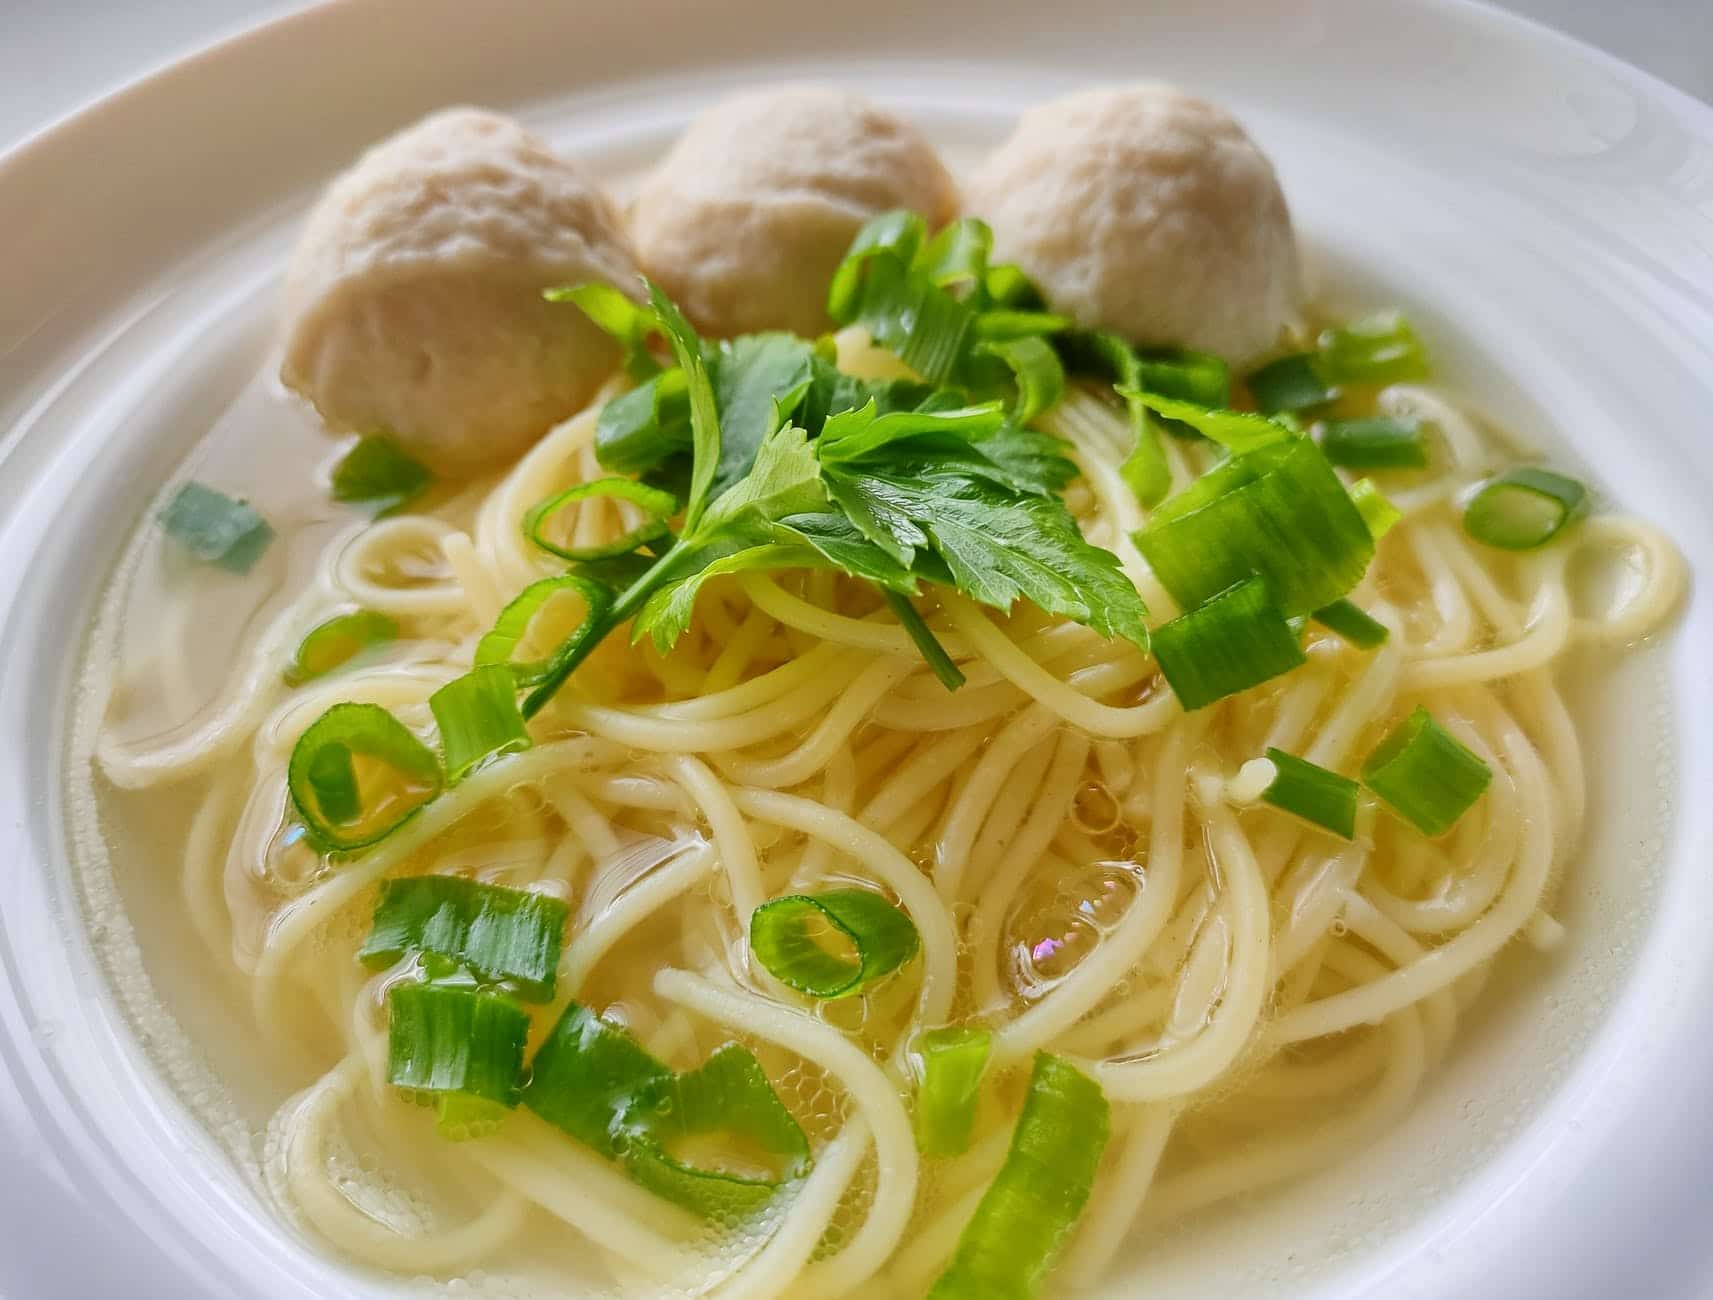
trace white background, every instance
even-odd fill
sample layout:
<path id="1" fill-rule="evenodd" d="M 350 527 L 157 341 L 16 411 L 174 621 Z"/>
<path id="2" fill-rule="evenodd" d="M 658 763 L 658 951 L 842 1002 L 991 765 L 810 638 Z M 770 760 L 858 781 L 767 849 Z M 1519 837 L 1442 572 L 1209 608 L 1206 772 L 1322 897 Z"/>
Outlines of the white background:
<path id="1" fill-rule="evenodd" d="M 207 44 L 269 18 L 306 7 L 301 0 L 0 0 L 0 151 L 90 100 Z M 1557 28 L 1619 56 L 1705 100 L 1713 101 L 1713 0 L 1504 0 L 1502 6 Z M 562 0 L 568 3 L 601 3 L 605 0 Z"/>

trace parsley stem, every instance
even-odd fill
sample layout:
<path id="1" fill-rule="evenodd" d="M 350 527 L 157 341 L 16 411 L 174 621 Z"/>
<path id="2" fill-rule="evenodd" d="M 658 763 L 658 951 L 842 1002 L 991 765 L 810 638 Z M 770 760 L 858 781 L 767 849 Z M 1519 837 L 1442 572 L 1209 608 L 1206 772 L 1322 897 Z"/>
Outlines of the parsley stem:
<path id="1" fill-rule="evenodd" d="M 693 561 L 696 547 L 684 545 L 681 538 L 645 573 L 632 582 L 608 609 L 586 620 L 555 653 L 538 685 L 525 700 L 521 711 L 525 719 L 533 717 L 555 694 L 576 669 L 611 632 L 630 620 L 642 607 L 653 593 L 679 576 L 687 559 Z"/>

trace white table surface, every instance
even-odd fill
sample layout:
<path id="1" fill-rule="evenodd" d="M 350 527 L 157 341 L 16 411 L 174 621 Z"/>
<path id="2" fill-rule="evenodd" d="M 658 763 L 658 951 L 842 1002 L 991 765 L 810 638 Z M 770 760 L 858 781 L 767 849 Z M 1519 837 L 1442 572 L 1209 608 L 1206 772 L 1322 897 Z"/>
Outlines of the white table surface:
<path id="1" fill-rule="evenodd" d="M 217 40 L 274 17 L 306 7 L 305 0 L 0 0 L 0 152 L 89 101 Z M 1713 102 L 1713 0 L 1502 0 L 1502 6 L 1557 28 L 1619 56 L 1701 98 Z"/>

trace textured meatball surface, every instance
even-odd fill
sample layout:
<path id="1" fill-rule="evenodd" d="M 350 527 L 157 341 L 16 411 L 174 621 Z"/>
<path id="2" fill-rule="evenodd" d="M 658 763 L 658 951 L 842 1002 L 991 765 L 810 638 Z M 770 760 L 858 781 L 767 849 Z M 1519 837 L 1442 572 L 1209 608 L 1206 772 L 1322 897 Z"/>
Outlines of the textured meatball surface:
<path id="1" fill-rule="evenodd" d="M 830 279 L 856 232 L 871 216 L 900 207 L 918 211 L 937 227 L 957 211 L 956 187 L 934 150 L 912 125 L 853 94 L 815 85 L 790 84 L 740 93 L 718 103 L 695 120 L 643 184 L 632 211 L 632 231 L 642 264 L 703 332 L 721 337 L 779 327 L 810 336 L 828 327 L 824 300 Z"/>
<path id="2" fill-rule="evenodd" d="M 313 402 L 329 424 L 339 429 L 388 431 L 437 469 L 458 469 L 517 454 L 550 426 L 585 404 L 614 365 L 616 347 L 574 307 L 543 302 L 542 288 L 599 279 L 637 293 L 636 259 L 613 204 L 589 178 L 509 117 L 461 107 L 437 113 L 376 146 L 329 186 L 306 223 L 287 277 L 283 380 Z"/>
<path id="3" fill-rule="evenodd" d="M 1189 346 L 1243 362 L 1269 350 L 1295 318 L 1302 294 L 1302 278 L 1288 210 L 1271 164 L 1235 119 L 1218 106 L 1160 84 L 1086 90 L 1033 108 L 1023 115 L 1011 137 L 988 158 L 968 186 L 968 209 L 991 222 L 996 256 L 1017 262 L 1034 277 L 1053 306 L 1086 327 L 1112 329 L 1141 344 Z"/>

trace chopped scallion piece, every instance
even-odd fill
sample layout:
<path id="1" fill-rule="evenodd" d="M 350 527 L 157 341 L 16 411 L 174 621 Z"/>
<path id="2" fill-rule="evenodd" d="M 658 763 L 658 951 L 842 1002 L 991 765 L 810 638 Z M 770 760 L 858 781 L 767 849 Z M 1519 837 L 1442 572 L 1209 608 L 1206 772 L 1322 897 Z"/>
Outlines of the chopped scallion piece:
<path id="1" fill-rule="evenodd" d="M 985 281 L 986 298 L 996 308 L 1032 311 L 1044 308 L 1044 299 L 1028 275 L 1016 264 L 989 265 Z"/>
<path id="2" fill-rule="evenodd" d="M 903 267 L 911 266 L 927 238 L 926 224 L 920 216 L 906 210 L 894 210 L 872 219 L 859 230 L 829 285 L 827 313 L 838 324 L 847 324 L 856 318 L 861 308 L 864 275 L 869 262 L 889 256 Z"/>
<path id="3" fill-rule="evenodd" d="M 919 950 L 919 933 L 908 916 L 876 893 L 860 888 L 777 898 L 755 909 L 750 918 L 750 946 L 758 961 L 782 983 L 809 996 L 829 1000 L 852 996 L 908 961 Z"/>
<path id="4" fill-rule="evenodd" d="M 1074 323 L 1069 317 L 1047 312 L 998 308 L 982 311 L 976 316 L 973 326 L 973 334 L 977 339 L 995 341 L 1058 334 L 1070 329 Z"/>
<path id="5" fill-rule="evenodd" d="M 1152 645 L 1159 667 L 1185 709 L 1192 711 L 1293 670 L 1306 661 L 1298 640 L 1270 596 L 1264 579 L 1254 576 L 1227 589 L 1154 631 Z"/>
<path id="6" fill-rule="evenodd" d="M 1350 499 L 1360 515 L 1372 539 L 1377 542 L 1387 534 L 1403 517 L 1401 512 L 1379 489 L 1370 479 L 1364 478 L 1352 484 L 1349 490 Z"/>
<path id="7" fill-rule="evenodd" d="M 1297 411 L 1322 405 L 1338 396 L 1337 390 L 1328 385 L 1317 371 L 1315 354 L 1305 352 L 1284 356 L 1265 365 L 1248 376 L 1246 382 L 1258 409 L 1270 415 L 1276 412 Z"/>
<path id="8" fill-rule="evenodd" d="M 1063 395 L 1065 384 L 1064 368 L 1050 344 L 1037 335 L 980 343 L 976 349 L 976 355 L 992 355 L 1004 362 L 1011 372 L 1017 388 L 1017 399 L 1013 409 L 1013 420 L 1022 426 L 1056 404 Z"/>
<path id="9" fill-rule="evenodd" d="M 913 260 L 913 267 L 939 287 L 985 292 L 985 282 L 993 236 L 990 227 L 978 218 L 965 216 L 951 221 L 926 242 Z"/>
<path id="10" fill-rule="evenodd" d="M 538 503 L 525 514 L 522 525 L 525 536 L 536 546 L 563 559 L 577 561 L 607 558 L 626 554 L 670 534 L 668 521 L 677 508 L 676 500 L 671 494 L 627 478 L 609 477 L 576 484 Z M 549 539 L 544 532 L 546 525 L 568 505 L 599 497 L 630 503 L 638 508 L 644 518 L 637 526 L 614 540 L 586 547 L 574 547 Z"/>
<path id="11" fill-rule="evenodd" d="M 1143 391 L 1193 403 L 1206 408 L 1223 408 L 1229 404 L 1230 372 L 1227 363 L 1221 358 L 1212 354 L 1185 349 L 1150 349 L 1138 351 L 1137 387 Z"/>
<path id="12" fill-rule="evenodd" d="M 378 517 L 394 513 L 422 493 L 434 479 L 426 467 L 411 457 L 389 436 L 378 434 L 364 435 L 335 466 L 331 480 L 332 497 L 338 501 L 366 505 L 375 508 Z"/>
<path id="13" fill-rule="evenodd" d="M 1436 837 L 1451 829 L 1491 784 L 1492 774 L 1486 763 L 1443 728 L 1424 708 L 1419 707 L 1370 754 L 1362 767 L 1362 780 L 1393 812 L 1429 837 Z"/>
<path id="14" fill-rule="evenodd" d="M 583 600 L 583 617 L 572 637 L 611 608 L 613 597 L 611 590 L 599 583 L 575 574 L 565 574 L 538 580 L 527 586 L 503 608 L 493 628 L 478 641 L 474 657 L 474 667 L 502 664 L 510 669 L 519 687 L 530 687 L 540 682 L 548 669 L 548 659 L 518 662 L 513 657 L 544 607 L 558 595 L 568 591 L 575 591 Z"/>
<path id="15" fill-rule="evenodd" d="M 342 703 L 335 705 L 307 728 L 296 744 L 288 764 L 288 791 L 312 841 L 321 849 L 348 852 L 363 848 L 393 833 L 443 788 L 444 778 L 436 755 L 384 708 L 367 703 Z M 364 760 L 363 770 L 357 769 L 357 758 Z"/>
<path id="16" fill-rule="evenodd" d="M 284 676 L 288 685 L 297 686 L 340 668 L 368 648 L 396 639 L 399 631 L 398 623 L 391 616 L 373 610 L 361 609 L 335 616 L 321 623 L 306 634 Z"/>
<path id="17" fill-rule="evenodd" d="M 705 1215 L 730 1221 L 763 1207 L 782 1184 L 805 1173 L 810 1162 L 806 1137 L 774 1092 L 753 1055 L 735 1043 L 718 1048 L 699 1069 L 677 1076 L 621 1029 L 573 1001 L 555 1025 L 533 1059 L 523 1103 L 548 1122 L 622 1166 L 638 1182 L 665 1197 Z M 671 1147 L 685 1138 L 727 1134 L 752 1154 L 742 1169 L 705 1168 L 674 1157 Z M 772 1168 L 757 1174 L 752 1153 L 764 1154 Z"/>
<path id="18" fill-rule="evenodd" d="M 659 322 L 654 313 L 608 283 L 592 282 L 576 286 L 547 289 L 543 295 L 550 302 L 571 302 L 583 311 L 593 323 L 618 342 L 623 350 L 623 364 L 628 374 L 639 381 L 648 379 L 661 369 L 647 347 L 649 337 L 659 331 Z"/>
<path id="19" fill-rule="evenodd" d="M 1171 479 L 1159 428 L 1139 394 L 1144 376 L 1141 359 L 1125 340 L 1112 332 L 1096 331 L 1068 336 L 1064 344 L 1072 366 L 1096 369 L 1112 381 L 1116 392 L 1125 402 L 1134 439 L 1131 450 L 1120 467 L 1120 475 L 1141 504 L 1150 509 L 1159 504 L 1170 490 Z"/>
<path id="20" fill-rule="evenodd" d="M 430 875 L 383 880 L 370 934 L 357 955 L 370 968 L 384 969 L 410 953 L 430 953 L 457 963 L 487 982 L 512 981 L 530 1000 L 547 1001 L 553 997 L 559 956 L 568 913 L 565 903 L 547 894 L 499 887 L 449 875 Z"/>
<path id="21" fill-rule="evenodd" d="M 239 574 L 248 573 L 275 535 L 271 526 L 251 505 L 194 481 L 183 484 L 158 516 L 164 531 L 198 558 Z"/>
<path id="22" fill-rule="evenodd" d="M 1374 314 L 1343 326 L 1322 331 L 1318 339 L 1317 368 L 1322 377 L 1333 384 L 1354 383 L 1382 384 L 1425 378 L 1429 371 L 1422 345 L 1406 319 L 1394 310 Z"/>
<path id="23" fill-rule="evenodd" d="M 1313 619 L 1353 645 L 1363 649 L 1372 649 L 1384 643 L 1389 635 L 1389 629 L 1350 601 L 1342 598 L 1314 612 Z"/>
<path id="24" fill-rule="evenodd" d="M 388 994 L 389 1028 L 388 1080 L 419 1102 L 437 1105 L 439 1132 L 453 1139 L 492 1133 L 503 1110 L 514 1107 L 519 1099 L 528 1016 L 514 1001 L 501 995 L 448 986 L 413 982 L 394 985 Z"/>
<path id="25" fill-rule="evenodd" d="M 1284 616 L 1307 614 L 1344 595 L 1360 580 L 1373 554 L 1373 538 L 1350 495 L 1314 442 L 1279 432 L 1283 440 L 1232 456 L 1164 504 L 1133 538 L 1157 577 L 1186 611 L 1253 574 L 1262 576 Z"/>
<path id="26" fill-rule="evenodd" d="M 903 594 L 887 589 L 885 595 L 888 604 L 901 624 L 907 631 L 935 675 L 948 691 L 955 691 L 965 683 L 966 678 L 909 600 Z"/>
<path id="27" fill-rule="evenodd" d="M 902 362 L 931 384 L 941 384 L 950 378 L 962 356 L 966 340 L 973 327 L 974 312 L 931 281 L 912 273 L 909 266 L 883 255 L 872 260 L 868 268 L 858 320 L 868 328 L 876 343 L 893 351 Z"/>
<path id="28" fill-rule="evenodd" d="M 1038 1294 L 1087 1203 L 1110 1133 L 1110 1109 L 1098 1085 L 1062 1058 L 1041 1052 L 1036 1055 L 1028 1089 L 1005 1162 L 962 1233 L 951 1262 L 930 1291 L 928 1300 L 1029 1300 Z"/>
<path id="29" fill-rule="evenodd" d="M 1470 501 L 1464 512 L 1463 528 L 1473 538 L 1488 545 L 1509 550 L 1530 550 L 1546 544 L 1582 513 L 1587 504 L 1587 489 L 1579 481 L 1538 467 L 1522 467 L 1508 471 L 1485 484 Z"/>
<path id="30" fill-rule="evenodd" d="M 491 757 L 526 750 L 531 742 L 516 701 L 517 682 L 509 668 L 503 665 L 490 665 L 476 668 L 433 692 L 428 702 L 439 729 L 447 779 L 452 784 L 458 783 L 476 766 Z"/>
<path id="31" fill-rule="evenodd" d="M 1419 469 L 1428 466 L 1427 449 L 1422 427 L 1415 419 L 1373 418 L 1327 421 L 1321 436 L 1322 449 L 1332 464 L 1355 469 Z"/>
<path id="32" fill-rule="evenodd" d="M 1275 768 L 1275 777 L 1260 796 L 1264 801 L 1348 840 L 1354 837 L 1359 786 L 1357 782 L 1276 748 L 1268 748 L 1265 755 Z"/>
<path id="33" fill-rule="evenodd" d="M 991 1033 L 984 1028 L 959 1026 L 935 1029 L 921 1035 L 914 1046 L 922 1061 L 922 1076 L 915 1112 L 915 1129 L 918 1148 L 928 1156 L 961 1155 L 969 1146 L 978 1101 L 980 1085 L 991 1047 Z"/>
<path id="34" fill-rule="evenodd" d="M 754 1054 L 735 1042 L 718 1047 L 700 1067 L 676 1075 L 638 1092 L 634 1130 L 622 1157 L 627 1172 L 642 1186 L 703 1216 L 726 1221 L 762 1208 L 781 1184 L 801 1176 L 809 1164 L 808 1142 L 799 1125 L 779 1100 Z M 710 1135 L 726 1134 L 748 1148 L 743 1170 L 702 1168 L 673 1155 L 674 1146 Z M 771 1168 L 759 1176 L 752 1164 L 756 1151 Z"/>

